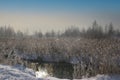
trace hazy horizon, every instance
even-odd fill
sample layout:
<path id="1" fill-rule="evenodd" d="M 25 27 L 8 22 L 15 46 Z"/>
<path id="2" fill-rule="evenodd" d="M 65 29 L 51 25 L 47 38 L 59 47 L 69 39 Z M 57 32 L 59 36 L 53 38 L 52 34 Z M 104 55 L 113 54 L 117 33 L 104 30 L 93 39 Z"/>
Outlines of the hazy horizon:
<path id="1" fill-rule="evenodd" d="M 49 31 L 52 30 L 58 31 L 59 30 L 63 30 L 68 27 L 74 25 L 80 28 L 86 28 L 90 26 L 95 19 L 99 24 L 104 26 L 105 25 L 110 23 L 111 22 L 114 24 L 115 28 L 119 28 L 120 26 L 119 22 L 120 20 L 120 10 L 119 12 L 120 6 L 120 1 L 118 0 L 78 0 L 0 0 L 0 26 L 8 25 L 12 26 L 15 30 L 20 30 L 22 31 L 29 30 L 30 33 L 36 31 L 36 30 L 40 30 L 43 32 Z"/>

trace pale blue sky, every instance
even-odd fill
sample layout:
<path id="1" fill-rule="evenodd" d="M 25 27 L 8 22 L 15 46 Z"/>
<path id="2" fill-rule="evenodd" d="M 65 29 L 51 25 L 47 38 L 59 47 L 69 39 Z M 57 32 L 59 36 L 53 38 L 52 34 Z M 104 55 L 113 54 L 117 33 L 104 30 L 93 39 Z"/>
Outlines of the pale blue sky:
<path id="1" fill-rule="evenodd" d="M 117 27 L 120 27 L 120 23 L 119 25 L 120 19 L 120 0 L 0 0 L 0 25 L 9 25 L 13 26 L 16 30 L 20 30 L 19 29 L 24 31 L 26 29 L 30 29 L 28 30 L 32 31 L 40 29 L 44 32 L 50 30 L 54 29 L 55 30 L 62 30 L 69 26 L 74 25 L 78 26 L 81 28 L 90 26 L 93 21 L 96 20 L 101 24 L 103 25 L 107 24 L 111 22 Z"/>

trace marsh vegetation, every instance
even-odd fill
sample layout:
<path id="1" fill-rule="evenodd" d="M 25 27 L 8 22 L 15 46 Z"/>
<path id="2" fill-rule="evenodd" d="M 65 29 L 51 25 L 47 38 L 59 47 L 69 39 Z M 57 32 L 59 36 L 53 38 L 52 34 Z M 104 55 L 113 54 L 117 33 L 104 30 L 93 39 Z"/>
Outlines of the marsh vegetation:
<path id="1" fill-rule="evenodd" d="M 120 34 L 119 30 L 114 30 L 112 23 L 108 26 L 103 29 L 103 27 L 99 26 L 96 21 L 95 21 L 92 26 L 86 30 L 81 31 L 77 28 L 71 27 L 67 29 L 64 33 L 55 33 L 54 31 L 45 33 L 43 36 L 42 32 L 36 32 L 32 35 L 28 35 L 20 31 L 16 32 L 12 28 L 8 27 L 1 27 L 0 30 L 0 63 L 3 64 L 15 65 L 16 64 L 24 65 L 24 66 L 32 68 L 35 70 L 39 70 L 39 68 L 47 70 L 48 73 L 52 76 L 58 77 L 61 78 L 70 78 L 70 79 L 74 78 L 78 78 L 94 76 L 98 74 L 120 74 Z"/>

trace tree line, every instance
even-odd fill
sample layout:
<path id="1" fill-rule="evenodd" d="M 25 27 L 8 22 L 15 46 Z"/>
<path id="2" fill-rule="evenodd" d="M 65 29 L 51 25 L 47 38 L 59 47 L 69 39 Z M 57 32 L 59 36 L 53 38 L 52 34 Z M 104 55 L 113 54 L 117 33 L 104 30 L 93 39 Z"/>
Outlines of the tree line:
<path id="1" fill-rule="evenodd" d="M 40 31 L 36 31 L 31 35 L 26 34 L 28 33 L 22 33 L 24 32 L 20 31 L 15 32 L 13 28 L 9 26 L 8 27 L 4 26 L 1 26 L 0 29 L 0 38 L 24 38 L 28 37 L 37 38 L 41 38 L 46 37 L 44 38 L 49 38 L 58 37 L 56 38 L 63 37 L 76 37 L 91 38 L 101 38 L 116 37 L 120 37 L 120 33 L 119 29 L 115 30 L 113 24 L 111 23 L 107 25 L 104 27 L 98 24 L 97 21 L 94 21 L 92 24 L 92 26 L 86 29 L 82 29 L 81 31 L 78 27 L 73 26 L 68 28 L 63 32 L 55 32 L 54 30 L 47 32 L 44 34 Z"/>

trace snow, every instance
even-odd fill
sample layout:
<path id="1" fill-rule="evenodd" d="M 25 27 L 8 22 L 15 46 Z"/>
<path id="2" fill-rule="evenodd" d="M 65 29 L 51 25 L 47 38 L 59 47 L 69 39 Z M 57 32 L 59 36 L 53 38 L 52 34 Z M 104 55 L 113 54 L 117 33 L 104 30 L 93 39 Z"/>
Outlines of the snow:
<path id="1" fill-rule="evenodd" d="M 79 79 L 72 79 L 75 80 L 120 80 L 120 75 L 110 75 L 112 76 L 104 75 L 97 75 L 97 76 L 89 78 Z M 70 80 L 68 79 L 60 79 L 52 77 L 48 77 L 47 79 L 52 80 Z"/>
<path id="2" fill-rule="evenodd" d="M 49 76 L 46 70 L 42 70 L 36 71 L 36 72 L 31 69 L 23 67 L 24 66 L 18 65 L 14 66 L 0 65 L 0 80 L 70 80 L 68 79 L 61 79 Z M 79 79 L 73 79 L 76 80 L 120 80 L 120 75 L 108 75 L 110 76 L 106 75 L 97 75 L 97 76 L 89 78 Z"/>
<path id="3" fill-rule="evenodd" d="M 15 66 L 11 67 L 13 66 L 1 65 L 0 66 L 0 80 L 40 80 L 42 79 L 37 79 L 35 76 L 35 72 L 31 69 L 20 66 L 19 65 Z"/>
<path id="4" fill-rule="evenodd" d="M 35 72 L 36 78 L 45 78 L 49 76 L 49 73 L 48 75 L 47 70 L 43 70 L 39 69 L 40 70 Z"/>

